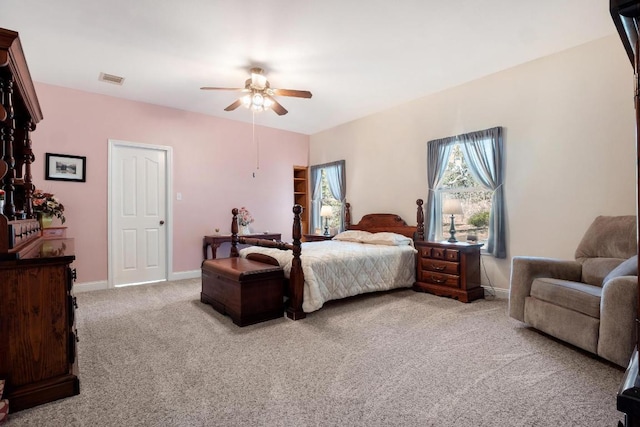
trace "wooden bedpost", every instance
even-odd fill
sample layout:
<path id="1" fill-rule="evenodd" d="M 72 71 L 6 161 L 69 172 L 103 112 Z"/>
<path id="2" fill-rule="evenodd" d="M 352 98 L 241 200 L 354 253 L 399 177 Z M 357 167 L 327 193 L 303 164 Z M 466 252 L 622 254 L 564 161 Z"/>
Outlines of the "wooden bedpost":
<path id="1" fill-rule="evenodd" d="M 301 228 L 301 216 L 303 209 L 301 205 L 295 204 L 293 208 L 294 218 L 292 231 L 293 243 L 293 249 L 292 247 L 293 256 L 289 281 L 289 294 L 290 298 L 286 313 L 288 317 L 294 320 L 298 320 L 307 317 L 302 308 L 304 285 L 304 279 L 301 262 L 301 239 L 302 235 Z"/>
<path id="2" fill-rule="evenodd" d="M 416 202 L 417 206 L 417 232 L 418 240 L 420 241 L 424 241 L 424 218 L 423 203 L 424 203 L 422 199 L 418 199 Z"/>
<path id="3" fill-rule="evenodd" d="M 349 230 L 351 226 L 351 220 L 350 203 L 346 202 L 345 205 L 345 230 Z"/>
<path id="4" fill-rule="evenodd" d="M 233 217 L 231 227 L 231 232 L 232 236 L 231 243 L 230 257 L 239 257 L 239 253 L 237 248 L 238 240 L 238 225 L 237 221 L 238 209 L 233 207 L 232 212 Z"/>

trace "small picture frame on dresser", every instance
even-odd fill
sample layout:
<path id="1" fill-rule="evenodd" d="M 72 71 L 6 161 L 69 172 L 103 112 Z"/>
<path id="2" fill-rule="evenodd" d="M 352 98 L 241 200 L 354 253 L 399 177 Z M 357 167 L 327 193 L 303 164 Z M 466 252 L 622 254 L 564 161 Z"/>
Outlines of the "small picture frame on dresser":
<path id="1" fill-rule="evenodd" d="M 50 180 L 86 182 L 86 157 L 80 156 L 62 154 L 46 153 L 45 170 L 45 179 Z"/>

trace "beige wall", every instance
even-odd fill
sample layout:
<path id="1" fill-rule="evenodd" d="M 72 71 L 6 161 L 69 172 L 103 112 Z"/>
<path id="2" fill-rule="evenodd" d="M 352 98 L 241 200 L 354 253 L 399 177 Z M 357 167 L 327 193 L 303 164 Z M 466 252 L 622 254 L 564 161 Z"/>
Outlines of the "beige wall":
<path id="1" fill-rule="evenodd" d="M 632 68 L 618 38 L 611 36 L 468 83 L 311 136 L 310 143 L 310 164 L 318 164 L 340 159 L 346 159 L 347 183 L 347 200 L 351 203 L 354 221 L 369 212 L 389 212 L 399 214 L 411 224 L 415 224 L 415 199 L 426 198 L 426 144 L 429 140 L 496 126 L 504 126 L 505 182 L 508 257 L 505 261 L 483 256 L 488 278 L 495 287 L 508 288 L 511 257 L 518 255 L 550 256 L 571 259 L 583 233 L 596 215 L 635 214 L 635 156 Z"/>

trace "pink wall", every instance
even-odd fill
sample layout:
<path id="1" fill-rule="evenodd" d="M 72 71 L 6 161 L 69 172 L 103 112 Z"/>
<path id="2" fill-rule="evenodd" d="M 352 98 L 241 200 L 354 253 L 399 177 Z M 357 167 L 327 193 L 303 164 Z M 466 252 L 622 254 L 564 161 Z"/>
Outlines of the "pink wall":
<path id="1" fill-rule="evenodd" d="M 44 118 L 32 135 L 33 147 L 36 158 L 33 169 L 33 180 L 37 188 L 54 193 L 65 206 L 67 236 L 75 238 L 78 283 L 107 281 L 108 261 L 107 242 L 108 139 L 173 147 L 173 225 L 173 273 L 198 270 L 202 260 L 202 235 L 213 233 L 214 229 L 229 230 L 232 207 L 246 206 L 256 218 L 251 229 L 261 231 L 282 232 L 284 240 L 291 239 L 292 207 L 292 166 L 308 164 L 309 136 L 257 126 L 255 131 L 257 146 L 252 140 L 252 125 L 220 118 L 43 84 L 35 84 Z M 45 152 L 87 156 L 87 183 L 52 181 L 44 180 Z M 255 169 L 257 147 L 259 147 L 259 169 Z M 176 201 L 176 192 L 182 193 L 182 201 Z M 239 110 L 231 114 L 250 114 L 246 111 Z"/>

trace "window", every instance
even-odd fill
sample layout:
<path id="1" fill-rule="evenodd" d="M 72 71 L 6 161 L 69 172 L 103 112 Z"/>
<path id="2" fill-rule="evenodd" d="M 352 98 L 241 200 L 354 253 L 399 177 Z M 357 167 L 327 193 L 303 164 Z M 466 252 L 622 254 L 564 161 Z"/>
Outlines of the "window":
<path id="1" fill-rule="evenodd" d="M 327 178 L 327 174 L 325 169 L 321 169 L 321 206 L 331 206 L 332 216 L 327 218 L 326 224 L 325 222 L 325 218 L 322 218 L 321 228 L 323 234 L 325 223 L 330 229 L 338 230 L 342 230 L 342 211 L 343 203 L 335 198 L 331 192 Z"/>
<path id="2" fill-rule="evenodd" d="M 320 214 L 322 206 L 331 206 L 331 216 L 326 218 L 327 225 L 333 232 L 338 232 L 344 230 L 344 208 L 346 188 L 345 171 L 345 160 L 319 165 L 310 166 L 311 176 L 311 182 L 312 198 L 310 216 L 310 233 L 324 233 L 325 219 Z"/>
<path id="3" fill-rule="evenodd" d="M 444 207 L 446 199 L 456 199 L 461 202 L 462 210 L 462 215 L 454 215 L 456 238 L 460 241 L 476 241 L 486 245 L 489 233 L 489 221 L 493 191 L 488 189 L 477 182 L 469 170 L 464 154 L 459 144 L 455 144 L 452 148 L 441 184 L 436 191 L 440 201 L 439 206 Z M 450 236 L 449 231 L 451 224 L 451 215 L 442 214 L 438 225 L 437 240 L 447 240 Z"/>
<path id="4" fill-rule="evenodd" d="M 470 235 L 485 243 L 483 250 L 497 258 L 506 258 L 506 246 L 503 180 L 504 171 L 502 161 L 503 156 L 502 127 L 497 127 L 489 129 L 431 141 L 427 143 L 428 156 L 427 174 L 429 190 L 425 215 L 426 236 L 428 240 L 439 240 L 449 236 L 443 226 L 450 225 L 450 215 L 443 216 L 443 207 L 447 199 L 457 199 L 461 201 L 463 215 L 454 216 L 459 240 L 466 240 Z"/>

